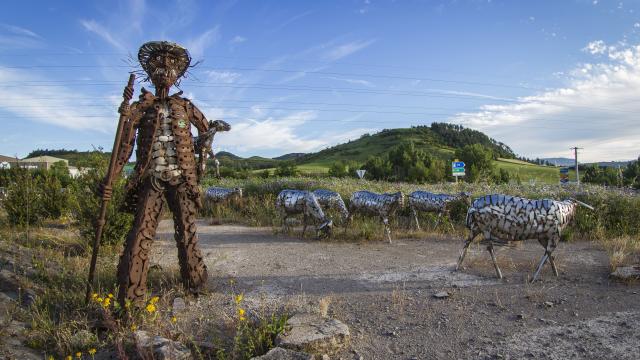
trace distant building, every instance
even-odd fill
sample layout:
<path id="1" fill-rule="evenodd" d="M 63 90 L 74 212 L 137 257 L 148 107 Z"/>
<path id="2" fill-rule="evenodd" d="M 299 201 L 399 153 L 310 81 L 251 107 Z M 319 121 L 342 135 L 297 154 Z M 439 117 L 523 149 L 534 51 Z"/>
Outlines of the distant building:
<path id="1" fill-rule="evenodd" d="M 69 167 L 69 161 L 65 159 L 58 158 L 50 156 L 39 156 L 37 157 L 28 158 L 20 160 L 16 160 L 15 157 L 11 162 L 12 168 L 16 163 L 20 168 L 35 169 L 40 169 L 49 170 L 54 163 L 60 162 L 64 162 Z"/>
<path id="2" fill-rule="evenodd" d="M 7 169 L 11 167 L 12 162 L 15 162 L 17 158 L 13 157 L 12 157 L 0 155 L 0 169 Z"/>

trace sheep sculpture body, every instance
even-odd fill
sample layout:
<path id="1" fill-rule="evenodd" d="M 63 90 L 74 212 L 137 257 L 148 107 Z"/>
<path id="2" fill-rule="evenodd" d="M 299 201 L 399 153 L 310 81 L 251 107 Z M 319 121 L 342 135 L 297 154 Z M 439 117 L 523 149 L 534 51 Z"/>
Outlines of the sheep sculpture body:
<path id="1" fill-rule="evenodd" d="M 212 202 L 218 204 L 230 200 L 234 198 L 242 198 L 243 194 L 241 188 L 233 188 L 213 187 L 209 187 L 205 192 L 205 199 Z"/>
<path id="2" fill-rule="evenodd" d="M 417 214 L 419 211 L 424 212 L 430 212 L 437 213 L 438 217 L 435 224 L 434 229 L 437 227 L 443 214 L 449 216 L 449 203 L 456 201 L 465 201 L 468 205 L 470 197 L 470 194 L 465 192 L 461 192 L 457 194 L 441 194 L 424 191 L 415 191 L 408 195 L 408 204 L 412 212 L 418 230 L 421 230 Z"/>
<path id="3" fill-rule="evenodd" d="M 299 214 L 303 214 L 303 228 L 302 235 L 303 237 L 307 227 L 307 221 L 309 217 L 319 224 L 316 227 L 316 236 L 319 237 L 330 234 L 333 224 L 332 220 L 324 213 L 318 200 L 313 192 L 300 190 L 283 190 L 278 195 L 276 199 L 276 207 L 281 213 L 283 220 L 283 227 L 286 232 L 288 229 L 288 220 L 290 216 L 294 216 Z"/>
<path id="4" fill-rule="evenodd" d="M 323 189 L 319 189 L 314 191 L 312 191 L 321 206 L 325 209 L 336 209 L 341 213 L 343 220 L 347 220 L 349 216 L 349 212 L 342 198 L 339 193 L 329 190 Z"/>
<path id="5" fill-rule="evenodd" d="M 353 193 L 350 199 L 349 212 L 350 212 L 349 219 L 357 212 L 361 213 L 377 215 L 383 223 L 389 243 L 392 243 L 388 217 L 394 215 L 396 211 L 404 206 L 404 196 L 402 192 L 379 194 L 368 191 L 358 191 Z"/>
<path id="6" fill-rule="evenodd" d="M 493 194 L 475 199 L 467 213 L 466 224 L 471 232 L 465 243 L 456 267 L 457 271 L 461 266 L 469 246 L 478 235 L 482 234 L 493 262 L 498 278 L 502 278 L 502 273 L 496 261 L 493 245 L 505 245 L 510 241 L 521 241 L 529 239 L 537 239 L 546 250 L 533 277 L 532 281 L 536 280 L 543 266 L 547 261 L 551 265 L 554 275 L 558 277 L 558 271 L 554 259 L 553 253 L 559 242 L 561 233 L 574 216 L 578 205 L 582 205 L 594 209 L 588 205 L 573 199 L 558 201 L 546 199 L 535 200 L 499 194 Z"/>

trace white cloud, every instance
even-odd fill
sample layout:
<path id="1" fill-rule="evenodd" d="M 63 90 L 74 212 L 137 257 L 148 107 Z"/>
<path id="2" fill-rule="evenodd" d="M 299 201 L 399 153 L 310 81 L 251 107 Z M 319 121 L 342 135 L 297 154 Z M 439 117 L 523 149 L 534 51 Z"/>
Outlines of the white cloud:
<path id="1" fill-rule="evenodd" d="M 220 36 L 219 25 L 209 29 L 198 36 L 185 42 L 185 46 L 189 51 L 194 58 L 198 59 L 202 57 L 206 48 L 207 48 L 219 40 Z"/>
<path id="2" fill-rule="evenodd" d="M 246 39 L 248 38 L 238 35 L 234 36 L 229 42 L 232 44 L 237 44 L 242 43 L 248 40 Z"/>
<path id="3" fill-rule="evenodd" d="M 343 78 L 339 77 L 328 77 L 328 78 L 333 80 L 346 82 L 351 84 L 360 85 L 368 87 L 372 87 L 375 85 L 369 81 L 360 79 Z"/>
<path id="4" fill-rule="evenodd" d="M 65 87 L 52 85 L 45 85 L 49 79 L 36 76 L 26 71 L 12 69 L 0 68 L 0 82 L 5 83 L 23 84 L 34 81 L 41 82 L 36 86 L 13 86 L 0 87 L 0 108 L 7 112 L 11 113 L 17 117 L 38 122 L 51 124 L 65 128 L 77 130 L 96 130 L 106 132 L 115 130 L 114 119 L 117 119 L 117 104 L 110 109 L 98 107 L 90 111 L 82 105 L 95 104 L 95 99 L 87 98 L 75 89 L 69 89 Z M 106 97 L 103 102 L 111 102 L 114 100 Z"/>
<path id="5" fill-rule="evenodd" d="M 211 80 L 225 83 L 230 84 L 228 83 L 233 83 L 242 75 L 239 73 L 229 71 L 225 71 L 207 70 L 205 72 Z"/>
<path id="6" fill-rule="evenodd" d="M 80 22 L 85 29 L 90 32 L 94 33 L 107 42 L 118 49 L 122 51 L 126 51 L 126 46 L 124 46 L 122 42 L 117 39 L 114 35 L 103 26 L 94 20 L 80 20 Z"/>
<path id="7" fill-rule="evenodd" d="M 43 44 L 41 36 L 30 30 L 22 27 L 3 23 L 0 23 L 0 46 L 12 49 L 19 48 L 32 48 L 41 46 Z"/>
<path id="8" fill-rule="evenodd" d="M 640 127 L 636 116 L 640 111 L 640 46 L 621 47 L 609 46 L 600 41 L 594 41 L 585 48 L 591 54 L 607 54 L 607 62 L 581 64 L 570 72 L 571 76 L 566 87 L 546 91 L 530 96 L 518 98 L 516 102 L 508 104 L 482 106 L 478 112 L 460 113 L 448 120 L 484 131 L 509 145 L 518 153 L 528 156 L 570 156 L 569 147 L 578 145 L 585 148 L 583 159 L 589 161 L 637 158 L 640 148 Z"/>
<path id="9" fill-rule="evenodd" d="M 604 54 L 607 50 L 607 48 L 602 40 L 596 40 L 598 41 L 593 41 L 587 44 L 587 46 L 582 50 L 593 54 Z"/>
<path id="10" fill-rule="evenodd" d="M 281 150 L 284 152 L 306 152 L 316 150 L 322 147 L 326 143 L 313 137 L 302 137 L 296 134 L 296 129 L 303 125 L 308 121 L 316 118 L 318 114 L 314 111 L 300 111 L 281 118 L 272 117 L 262 120 L 251 119 L 232 124 L 232 131 L 226 133 L 217 140 L 217 146 L 244 152 L 252 152 L 258 150 Z"/>
<path id="11" fill-rule="evenodd" d="M 340 45 L 333 48 L 328 51 L 324 54 L 324 59 L 328 61 L 336 61 L 353 54 L 359 51 L 364 49 L 372 44 L 377 40 L 374 39 L 363 41 L 356 41 Z"/>

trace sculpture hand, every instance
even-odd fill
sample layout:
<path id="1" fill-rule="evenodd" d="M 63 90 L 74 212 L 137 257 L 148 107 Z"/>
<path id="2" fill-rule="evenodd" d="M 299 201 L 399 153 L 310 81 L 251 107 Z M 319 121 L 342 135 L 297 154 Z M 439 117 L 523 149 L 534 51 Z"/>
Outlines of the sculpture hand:
<path id="1" fill-rule="evenodd" d="M 112 195 L 112 187 L 103 182 L 99 184 L 98 191 L 98 195 L 105 201 L 107 201 L 111 199 Z"/>

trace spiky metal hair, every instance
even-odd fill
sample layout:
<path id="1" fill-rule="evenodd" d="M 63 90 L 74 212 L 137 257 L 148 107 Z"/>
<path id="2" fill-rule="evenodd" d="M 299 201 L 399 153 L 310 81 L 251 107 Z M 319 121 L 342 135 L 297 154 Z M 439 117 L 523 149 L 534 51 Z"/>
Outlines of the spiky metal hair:
<path id="1" fill-rule="evenodd" d="M 186 73 L 190 66 L 191 61 L 191 57 L 187 49 L 175 43 L 166 41 L 150 41 L 141 46 L 138 53 L 138 60 L 144 71 L 148 74 L 152 74 L 154 70 L 149 62 L 157 53 L 169 53 L 181 59 L 180 63 L 182 67 L 179 70 L 178 79 L 182 77 Z"/>

